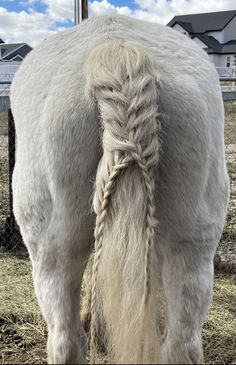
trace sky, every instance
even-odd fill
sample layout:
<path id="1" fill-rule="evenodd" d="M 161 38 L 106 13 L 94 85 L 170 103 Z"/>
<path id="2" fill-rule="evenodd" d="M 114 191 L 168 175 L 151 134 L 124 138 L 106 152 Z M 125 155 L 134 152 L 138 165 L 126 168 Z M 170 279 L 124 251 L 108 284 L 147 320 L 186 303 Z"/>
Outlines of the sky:
<path id="1" fill-rule="evenodd" d="M 74 16 L 74 0 L 0 0 L 0 36 L 6 43 L 13 43 L 24 42 L 34 47 L 43 40 L 53 34 L 61 30 L 74 26 L 73 22 Z M 229 10 L 236 10 L 236 0 L 94 0 L 89 1 L 89 16 L 104 14 L 121 14 L 131 16 L 143 20 L 160 23 L 165 25 L 176 15 Z"/>

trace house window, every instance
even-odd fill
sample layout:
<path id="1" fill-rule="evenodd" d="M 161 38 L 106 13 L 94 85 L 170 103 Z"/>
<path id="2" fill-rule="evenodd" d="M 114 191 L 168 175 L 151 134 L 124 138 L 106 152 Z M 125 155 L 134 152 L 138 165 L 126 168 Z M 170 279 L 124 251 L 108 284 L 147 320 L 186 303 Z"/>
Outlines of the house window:
<path id="1" fill-rule="evenodd" d="M 231 61 L 230 63 L 231 59 L 229 55 L 228 57 L 227 55 L 226 66 L 229 67 L 231 66 Z"/>

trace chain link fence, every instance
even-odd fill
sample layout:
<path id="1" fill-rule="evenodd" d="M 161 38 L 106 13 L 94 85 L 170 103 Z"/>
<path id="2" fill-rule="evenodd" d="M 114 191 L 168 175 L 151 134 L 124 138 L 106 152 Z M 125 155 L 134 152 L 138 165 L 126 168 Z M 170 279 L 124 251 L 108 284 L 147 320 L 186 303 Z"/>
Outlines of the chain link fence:
<path id="1" fill-rule="evenodd" d="M 10 106 L 9 97 L 9 93 L 12 75 L 0 75 L 0 247 L 5 250 L 13 249 L 22 247 L 22 240 L 19 231 L 16 226 L 12 210 L 11 177 L 14 164 L 15 143 L 14 126 L 13 118 L 9 110 Z M 227 261 L 228 255 L 234 252 L 236 260 L 235 246 L 236 238 L 236 100 L 225 101 L 225 134 L 226 154 L 228 169 L 230 177 L 231 196 L 225 229 L 222 238 L 222 242 L 220 250 L 223 252 L 223 260 Z M 222 264 L 222 256 L 221 261 Z"/>
<path id="2" fill-rule="evenodd" d="M 10 98 L 9 100 L 10 87 L 13 76 L 13 74 L 0 74 L 0 246 L 1 250 L 8 250 L 16 248 L 23 247 L 22 239 L 19 230 L 16 225 L 13 213 L 12 204 L 12 195 L 11 182 L 15 159 L 15 138 L 14 123 L 10 108 Z"/>
<path id="3" fill-rule="evenodd" d="M 225 148 L 227 165 L 230 181 L 230 198 L 225 226 L 221 241 L 219 246 L 217 252 L 215 259 L 215 266 L 221 271 L 236 274 L 236 97 L 235 100 L 226 101 L 224 102 L 225 110 Z M 234 86 L 236 83 L 230 83 Z"/>

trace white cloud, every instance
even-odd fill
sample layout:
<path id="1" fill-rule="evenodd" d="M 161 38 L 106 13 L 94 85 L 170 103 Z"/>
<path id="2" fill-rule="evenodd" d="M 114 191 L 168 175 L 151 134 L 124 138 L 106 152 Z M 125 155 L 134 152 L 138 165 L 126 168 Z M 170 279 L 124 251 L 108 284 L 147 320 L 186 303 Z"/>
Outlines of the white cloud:
<path id="1" fill-rule="evenodd" d="M 66 20 L 70 20 L 74 19 L 74 0 L 42 0 L 42 3 L 46 4 L 48 7 L 47 13 L 49 17 L 52 21 L 58 22 L 62 22 Z"/>
<path id="2" fill-rule="evenodd" d="M 164 0 L 135 0 L 136 5 L 138 6 L 138 10 L 133 12 L 133 16 L 137 17 L 137 18 L 149 21 L 155 21 L 162 24 L 167 24 L 174 16 L 178 15 L 199 13 L 219 11 L 230 10 L 236 10 L 236 4 L 235 0 L 172 0 L 168 1 Z"/>
<path id="3" fill-rule="evenodd" d="M 35 45 L 57 31 L 50 29 L 52 24 L 52 23 L 46 14 L 39 13 L 32 10 L 28 13 L 24 11 L 18 12 L 9 12 L 4 8 L 0 7 L 0 36 L 4 41 L 13 43 L 14 42 L 25 42 L 31 45 Z"/>
<path id="4" fill-rule="evenodd" d="M 24 41 L 34 46 L 47 37 L 56 32 L 55 27 L 55 23 L 62 22 L 74 19 L 74 0 L 23 0 L 21 1 L 28 4 L 28 12 L 22 11 L 19 13 L 7 11 L 4 7 L 0 7 L 0 37 L 7 41 L 16 42 Z M 110 14 L 121 14 L 135 17 L 139 19 L 166 24 L 176 15 L 227 10 L 232 10 L 236 9 L 236 5 L 235 0 L 144 0 L 134 0 L 137 6 L 136 11 L 128 8 L 129 0 L 127 0 L 127 6 L 115 6 L 108 0 L 97 0 L 89 2 L 89 15 Z M 38 1 L 48 6 L 45 13 L 40 13 L 34 10 L 29 10 L 32 5 Z"/>
<path id="5" fill-rule="evenodd" d="M 51 20 L 58 22 L 62 22 L 67 19 L 74 20 L 74 0 L 40 0 L 48 6 L 47 13 Z M 132 15 L 132 10 L 127 6 L 123 7 L 115 6 L 107 0 L 103 0 L 97 1 L 89 1 L 89 15 L 114 14 Z M 27 1 L 33 1 L 29 0 Z"/>
<path id="6" fill-rule="evenodd" d="M 111 14 L 120 14 L 130 16 L 132 15 L 132 11 L 128 6 L 122 7 L 112 5 L 108 0 L 104 0 L 100 1 L 94 1 L 90 3 L 89 10 L 91 15 Z"/>

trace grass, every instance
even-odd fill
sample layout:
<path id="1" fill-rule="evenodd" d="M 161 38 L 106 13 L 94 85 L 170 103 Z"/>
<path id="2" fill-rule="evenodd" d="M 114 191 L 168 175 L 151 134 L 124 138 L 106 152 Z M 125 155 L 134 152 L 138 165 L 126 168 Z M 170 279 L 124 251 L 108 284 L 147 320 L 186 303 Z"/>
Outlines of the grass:
<path id="1" fill-rule="evenodd" d="M 1 356 L 0 361 L 2 364 L 9 363 L 45 363 L 46 353 L 45 354 L 46 331 L 45 324 L 40 313 L 35 299 L 31 275 L 31 266 L 29 260 L 21 257 L 8 254 L 0 254 L 0 263 L 1 267 L 0 282 L 0 350 Z"/>
<path id="2" fill-rule="evenodd" d="M 235 333 L 236 325 L 236 276 L 230 276 L 226 277 L 222 275 L 216 277 L 214 289 L 214 298 L 208 317 L 208 321 L 205 323 L 203 331 L 203 339 L 205 358 L 206 364 L 230 364 L 236 360 L 236 337 Z"/>
<path id="3" fill-rule="evenodd" d="M 231 197 L 231 198 L 228 209 L 228 213 L 226 219 L 226 223 L 222 237 L 222 240 L 225 241 L 235 241 L 236 243 L 236 199 L 235 197 Z"/>
<path id="4" fill-rule="evenodd" d="M 226 145 L 231 144 L 236 144 L 236 101 L 227 101 L 224 103 L 225 111 L 225 141 Z"/>
<path id="5" fill-rule="evenodd" d="M 8 116 L 7 112 L 0 112 L 0 135 L 7 135 L 8 131 Z"/>
<path id="6" fill-rule="evenodd" d="M 1 252 L 0 257 L 1 272 L 0 283 L 0 350 L 1 356 L 0 361 L 2 364 L 11 363 L 24 363 L 33 364 L 46 362 L 46 329 L 45 324 L 41 316 L 34 294 L 31 276 L 31 266 L 28 259 Z M 230 364 L 236 357 L 236 339 L 235 335 L 236 321 L 236 302 L 235 298 L 236 292 L 235 288 L 236 280 L 235 276 L 229 276 L 217 275 L 215 282 L 213 303 L 209 313 L 208 320 L 204 326 L 203 336 L 206 364 Z"/>

